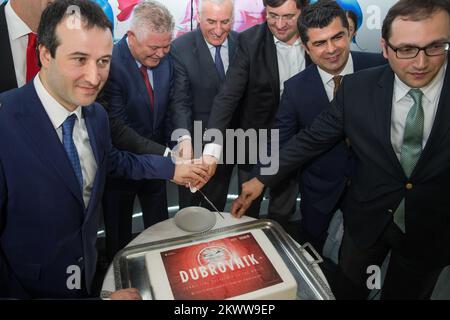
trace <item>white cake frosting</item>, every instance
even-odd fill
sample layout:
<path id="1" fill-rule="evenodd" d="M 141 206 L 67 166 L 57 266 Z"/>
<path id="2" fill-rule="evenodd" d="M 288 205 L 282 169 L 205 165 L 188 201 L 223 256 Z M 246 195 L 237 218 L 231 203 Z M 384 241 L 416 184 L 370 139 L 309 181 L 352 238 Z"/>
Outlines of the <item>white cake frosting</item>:
<path id="1" fill-rule="evenodd" d="M 209 239 L 152 251 L 146 254 L 145 258 L 152 291 L 153 299 L 161 300 L 184 299 L 241 299 L 258 300 L 295 299 L 297 294 L 297 283 L 273 245 L 262 230 L 251 230 L 214 237 Z"/>

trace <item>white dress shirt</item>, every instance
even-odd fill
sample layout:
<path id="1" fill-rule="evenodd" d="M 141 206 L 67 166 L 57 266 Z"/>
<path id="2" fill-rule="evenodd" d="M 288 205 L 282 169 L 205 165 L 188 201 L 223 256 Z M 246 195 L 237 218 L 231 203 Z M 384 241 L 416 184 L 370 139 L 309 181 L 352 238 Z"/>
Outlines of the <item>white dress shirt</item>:
<path id="1" fill-rule="evenodd" d="M 401 148 L 403 141 L 406 118 L 408 113 L 415 101 L 407 94 L 411 88 L 401 81 L 396 74 L 394 84 L 391 118 L 391 143 L 398 159 L 400 160 Z M 446 62 L 432 81 L 426 87 L 420 88 L 423 92 L 422 105 L 424 112 L 424 127 L 422 145 L 422 149 L 424 149 L 430 135 L 436 114 L 437 109 L 439 102 L 440 95 L 443 85 L 447 64 Z"/>
<path id="2" fill-rule="evenodd" d="M 274 42 L 276 47 L 277 55 L 277 60 L 279 73 L 280 87 L 280 98 L 282 94 L 284 89 L 284 82 L 301 71 L 305 70 L 305 51 L 301 44 L 300 38 L 298 39 L 291 45 L 281 41 L 274 36 Z"/>
<path id="3" fill-rule="evenodd" d="M 277 54 L 277 60 L 279 73 L 280 89 L 280 98 L 282 94 L 284 89 L 284 82 L 296 74 L 304 70 L 306 65 L 305 55 L 305 51 L 301 45 L 301 41 L 299 37 L 292 45 L 290 45 L 279 40 L 275 36 L 273 37 L 276 48 Z M 211 155 L 218 159 L 219 159 L 222 152 L 222 146 L 218 144 L 214 143 L 209 143 L 205 145 L 203 155 Z"/>
<path id="4" fill-rule="evenodd" d="M 320 76 L 326 92 L 329 101 L 333 101 L 333 95 L 335 84 L 333 79 L 334 75 L 330 74 L 323 70 L 318 66 L 317 65 L 318 71 Z M 339 75 L 343 76 L 354 73 L 354 68 L 353 63 L 352 56 L 350 53 L 346 64 L 344 68 Z"/>
<path id="5" fill-rule="evenodd" d="M 34 78 L 34 83 L 37 94 L 61 142 L 62 142 L 62 125 L 66 118 L 72 114 L 75 114 L 78 121 L 75 121 L 73 132 L 73 138 L 79 157 L 83 178 L 83 200 L 86 208 L 87 207 L 91 196 L 94 181 L 97 170 L 97 165 L 91 146 L 88 133 L 82 111 L 82 107 L 78 106 L 72 113 L 66 109 L 58 102 L 51 95 L 43 85 L 39 76 Z"/>
<path id="6" fill-rule="evenodd" d="M 15 72 L 18 87 L 23 86 L 26 82 L 26 57 L 28 42 L 28 34 L 33 31 L 20 19 L 11 6 L 10 2 L 7 2 L 5 9 L 5 16 L 8 29 L 9 37 L 11 48 Z"/>
<path id="7" fill-rule="evenodd" d="M 224 67 L 225 74 L 227 72 L 229 65 L 229 52 L 228 39 L 225 39 L 224 43 L 221 46 L 220 54 Z M 215 46 L 211 44 L 204 38 L 209 50 L 213 60 L 213 62 L 215 62 L 215 58 L 216 48 Z"/>
<path id="8" fill-rule="evenodd" d="M 224 42 L 221 46 L 221 48 L 220 53 L 224 68 L 225 73 L 225 75 L 227 71 L 229 66 L 229 51 L 228 38 L 226 38 Z M 208 42 L 205 37 L 204 39 L 210 52 L 213 62 L 214 64 L 215 62 L 216 47 Z M 178 143 L 186 139 L 191 139 L 190 133 L 189 135 L 184 135 L 178 138 Z"/>

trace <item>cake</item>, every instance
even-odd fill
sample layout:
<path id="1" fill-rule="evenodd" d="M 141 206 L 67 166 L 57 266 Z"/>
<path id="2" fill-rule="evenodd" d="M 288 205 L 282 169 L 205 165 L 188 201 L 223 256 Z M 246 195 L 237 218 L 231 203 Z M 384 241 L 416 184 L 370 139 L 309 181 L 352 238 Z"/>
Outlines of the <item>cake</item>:
<path id="1" fill-rule="evenodd" d="M 243 299 L 254 300 L 295 299 L 297 294 L 297 283 L 273 245 L 262 230 L 252 230 L 229 234 L 225 236 L 215 237 L 205 240 L 152 251 L 146 254 L 145 259 L 153 297 L 158 300 L 204 300 Z"/>

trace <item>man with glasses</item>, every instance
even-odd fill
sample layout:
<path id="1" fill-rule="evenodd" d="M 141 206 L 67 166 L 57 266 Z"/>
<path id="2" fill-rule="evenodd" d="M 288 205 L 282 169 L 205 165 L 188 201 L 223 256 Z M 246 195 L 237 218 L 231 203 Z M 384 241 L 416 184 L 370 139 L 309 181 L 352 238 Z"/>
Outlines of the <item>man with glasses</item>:
<path id="1" fill-rule="evenodd" d="M 302 47 L 296 23 L 302 9 L 309 2 L 305 0 L 263 0 L 267 15 L 267 22 L 253 27 L 240 34 L 240 40 L 235 59 L 229 68 L 221 90 L 216 97 L 214 101 L 208 123 L 208 128 L 217 128 L 223 132 L 229 127 L 235 110 L 239 115 L 238 127 L 244 130 L 253 129 L 267 129 L 272 127 L 278 107 L 283 88 L 284 82 L 302 70 L 311 62 Z M 295 175 L 287 179 L 277 187 L 272 186 L 269 205 L 269 217 L 284 223 L 295 210 L 298 187 Z M 215 170 L 215 166 L 220 158 L 222 146 L 216 143 L 210 143 L 205 146 L 204 157 L 205 161 L 210 165 L 212 175 Z M 239 166 L 238 175 L 239 185 L 249 179 L 254 164 L 249 163 L 248 146 L 248 140 L 245 147 L 246 153 L 246 163 Z M 260 204 L 262 197 L 250 208 L 249 215 L 258 217 Z"/>
<path id="2" fill-rule="evenodd" d="M 262 191 L 265 185 L 270 187 L 291 171 L 303 165 L 316 156 L 324 152 L 346 137 L 350 139 L 355 159 L 355 168 L 352 174 L 352 181 L 344 200 L 344 233 L 339 262 L 343 275 L 334 288 L 338 298 L 366 298 L 373 279 L 379 277 L 379 268 L 390 250 L 389 264 L 381 293 L 381 299 L 428 299 L 444 266 L 450 265 L 450 188 L 448 183 L 450 176 L 450 93 L 450 71 L 447 65 L 450 36 L 450 3 L 445 0 L 400 0 L 389 11 L 383 23 L 381 44 L 385 58 L 389 60 L 389 65 L 366 70 L 344 77 L 332 106 L 322 113 L 310 127 L 293 137 L 280 152 L 280 170 L 276 176 L 259 176 L 243 185 L 243 192 L 233 205 L 232 214 L 241 216 L 250 204 Z"/>

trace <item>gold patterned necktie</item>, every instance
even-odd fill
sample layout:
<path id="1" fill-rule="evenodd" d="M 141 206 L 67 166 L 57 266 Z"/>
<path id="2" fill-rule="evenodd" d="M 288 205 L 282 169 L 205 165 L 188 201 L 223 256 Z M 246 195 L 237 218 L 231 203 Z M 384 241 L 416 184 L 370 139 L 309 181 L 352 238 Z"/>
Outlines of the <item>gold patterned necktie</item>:
<path id="1" fill-rule="evenodd" d="M 335 77 L 334 75 L 332 79 L 334 83 L 333 94 L 333 100 L 336 96 L 336 94 L 340 86 L 342 79 L 343 76 L 341 75 L 336 75 Z"/>

